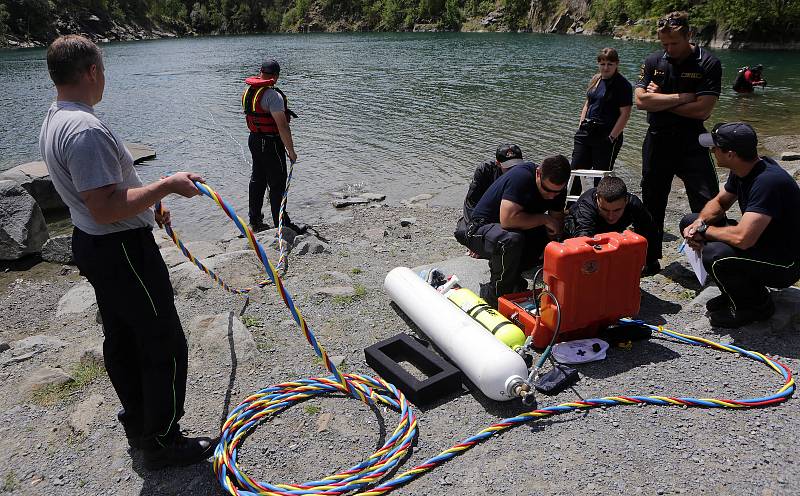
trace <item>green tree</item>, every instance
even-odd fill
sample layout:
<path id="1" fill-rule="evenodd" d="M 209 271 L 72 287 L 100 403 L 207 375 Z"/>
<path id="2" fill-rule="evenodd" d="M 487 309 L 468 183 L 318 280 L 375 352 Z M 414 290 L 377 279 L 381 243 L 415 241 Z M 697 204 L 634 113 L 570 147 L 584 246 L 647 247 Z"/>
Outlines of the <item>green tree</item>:
<path id="1" fill-rule="evenodd" d="M 10 17 L 9 23 L 12 30 L 27 37 L 36 39 L 44 37 L 50 24 L 51 6 L 49 0 L 11 0 L 7 5 Z"/>
<path id="2" fill-rule="evenodd" d="M 419 19 L 430 20 L 441 17 L 442 13 L 444 12 L 445 0 L 419 0 L 417 11 Z"/>
<path id="3" fill-rule="evenodd" d="M 261 10 L 261 15 L 264 25 L 266 31 L 273 32 L 280 30 L 282 18 L 283 17 L 276 7 L 266 7 Z"/>
<path id="4" fill-rule="evenodd" d="M 381 13 L 381 22 L 380 27 L 385 30 L 392 31 L 396 31 L 401 27 L 406 16 L 406 13 L 400 0 L 385 0 Z"/>
<path id="5" fill-rule="evenodd" d="M 463 20 L 461 9 L 457 0 L 446 0 L 445 4 L 444 13 L 440 22 L 440 24 L 444 29 L 455 30 L 459 29 Z"/>
<path id="6" fill-rule="evenodd" d="M 0 37 L 5 37 L 9 30 L 7 24 L 10 17 L 6 4 L 0 2 Z"/>
<path id="7" fill-rule="evenodd" d="M 503 0 L 504 12 L 506 17 L 505 21 L 510 29 L 523 29 L 528 27 L 528 13 L 530 8 L 530 4 L 529 0 Z"/>

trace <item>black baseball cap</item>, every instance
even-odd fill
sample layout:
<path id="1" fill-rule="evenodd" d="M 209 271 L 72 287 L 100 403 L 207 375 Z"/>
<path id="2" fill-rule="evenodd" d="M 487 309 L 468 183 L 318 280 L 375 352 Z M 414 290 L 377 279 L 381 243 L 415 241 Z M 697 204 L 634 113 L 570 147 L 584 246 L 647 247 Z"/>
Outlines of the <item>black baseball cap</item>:
<path id="1" fill-rule="evenodd" d="M 280 65 L 276 60 L 271 58 L 266 58 L 262 63 L 261 68 L 261 72 L 267 74 L 276 74 L 276 75 L 280 73 Z"/>
<path id="2" fill-rule="evenodd" d="M 700 145 L 710 148 L 715 147 L 733 151 L 742 156 L 753 156 L 757 155 L 757 136 L 753 128 L 748 124 L 740 122 L 732 123 L 719 123 L 715 125 L 710 133 L 701 134 L 698 139 Z"/>
<path id="3" fill-rule="evenodd" d="M 522 152 L 519 146 L 515 144 L 506 144 L 498 146 L 496 153 L 496 158 L 503 168 L 509 168 L 521 162 L 523 157 Z"/>

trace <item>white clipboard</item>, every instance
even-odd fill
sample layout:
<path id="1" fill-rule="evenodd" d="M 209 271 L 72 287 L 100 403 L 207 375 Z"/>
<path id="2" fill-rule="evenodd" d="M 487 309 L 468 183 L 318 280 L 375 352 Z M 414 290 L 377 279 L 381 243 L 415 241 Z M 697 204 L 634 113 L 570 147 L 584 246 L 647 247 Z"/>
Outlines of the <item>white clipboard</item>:
<path id="1" fill-rule="evenodd" d="M 687 260 L 692 268 L 701 286 L 705 284 L 708 275 L 702 261 L 702 250 L 696 250 L 688 246 L 685 240 L 681 245 L 678 251 L 685 253 Z"/>

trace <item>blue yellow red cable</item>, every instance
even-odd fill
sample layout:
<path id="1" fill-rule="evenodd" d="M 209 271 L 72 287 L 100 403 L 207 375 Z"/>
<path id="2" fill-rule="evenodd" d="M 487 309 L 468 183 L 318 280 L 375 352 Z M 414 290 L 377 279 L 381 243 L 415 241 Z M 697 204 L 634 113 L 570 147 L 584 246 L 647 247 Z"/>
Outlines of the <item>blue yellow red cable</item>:
<path id="1" fill-rule="evenodd" d="M 687 345 L 702 346 L 737 354 L 768 366 L 783 378 L 783 385 L 771 395 L 744 399 L 678 397 L 668 396 L 611 396 L 568 402 L 527 412 L 498 422 L 465 439 L 422 463 L 388 480 L 383 480 L 409 451 L 417 434 L 417 420 L 411 406 L 401 391 L 379 378 L 355 374 L 342 374 L 331 361 L 325 349 L 319 343 L 286 289 L 279 275 L 250 229 L 225 201 L 208 185 L 196 182 L 198 189 L 205 195 L 213 199 L 245 236 L 264 266 L 267 275 L 316 354 L 321 358 L 330 376 L 305 379 L 273 385 L 250 395 L 233 410 L 222 427 L 221 438 L 215 452 L 213 466 L 219 482 L 229 494 L 251 496 L 340 495 L 356 491 L 361 495 L 376 496 L 385 494 L 408 483 L 492 436 L 523 423 L 564 413 L 601 407 L 645 404 L 663 406 L 742 409 L 774 405 L 788 400 L 796 390 L 792 372 L 783 364 L 760 353 L 628 319 L 620 320 L 621 325 L 645 325 L 657 333 Z M 273 484 L 255 479 L 247 475 L 238 465 L 238 453 L 243 441 L 249 433 L 272 415 L 299 402 L 318 396 L 337 392 L 347 394 L 367 404 L 382 404 L 400 412 L 400 422 L 382 447 L 363 461 L 338 473 L 319 480 L 293 484 Z M 225 289 L 232 291 L 213 272 L 207 269 L 188 252 L 169 226 L 166 231 L 188 258 Z"/>

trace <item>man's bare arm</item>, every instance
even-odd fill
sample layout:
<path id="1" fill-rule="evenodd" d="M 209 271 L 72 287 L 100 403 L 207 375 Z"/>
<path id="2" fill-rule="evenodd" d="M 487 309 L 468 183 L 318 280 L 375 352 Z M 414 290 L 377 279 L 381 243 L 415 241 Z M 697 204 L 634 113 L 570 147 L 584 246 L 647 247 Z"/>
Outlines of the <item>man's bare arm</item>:
<path id="1" fill-rule="evenodd" d="M 692 102 L 682 104 L 672 108 L 668 111 L 678 115 L 689 118 L 701 120 L 707 120 L 710 116 L 717 101 L 718 97 L 711 95 L 702 95 Z"/>
<path id="2" fill-rule="evenodd" d="M 110 185 L 82 192 L 80 194 L 94 220 L 100 224 L 108 224 L 135 216 L 153 205 L 164 197 L 171 193 L 175 193 L 185 197 L 190 197 L 201 194 L 192 181 L 205 182 L 201 176 L 193 173 L 180 172 L 150 184 L 135 188 L 119 189 L 117 184 Z"/>
<path id="3" fill-rule="evenodd" d="M 685 93 L 663 94 L 659 92 L 648 92 L 645 88 L 637 87 L 635 91 L 635 101 L 636 105 L 639 110 L 645 110 L 649 112 L 657 112 L 671 109 L 679 105 L 692 101 L 693 95 Z"/>
<path id="4" fill-rule="evenodd" d="M 554 218 L 544 214 L 534 214 L 528 213 L 523 210 L 522 206 L 512 201 L 503 199 L 500 206 L 500 224 L 503 229 L 509 229 L 526 230 L 541 226 L 551 226 L 553 231 L 558 229 L 557 222 Z"/>
<path id="5" fill-rule="evenodd" d="M 745 212 L 737 225 L 720 227 L 713 226 L 709 226 L 705 234 L 706 241 L 719 241 L 724 242 L 739 249 L 746 250 L 753 247 L 772 219 L 768 215 L 752 212 Z"/>
<path id="6" fill-rule="evenodd" d="M 297 160 L 297 156 L 294 147 L 292 134 L 286 116 L 284 112 L 273 112 L 272 115 L 276 123 L 281 139 L 285 148 L 286 148 L 289 159 L 293 162 Z"/>

